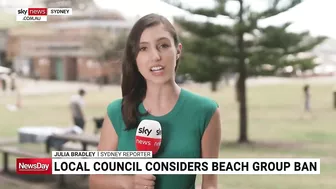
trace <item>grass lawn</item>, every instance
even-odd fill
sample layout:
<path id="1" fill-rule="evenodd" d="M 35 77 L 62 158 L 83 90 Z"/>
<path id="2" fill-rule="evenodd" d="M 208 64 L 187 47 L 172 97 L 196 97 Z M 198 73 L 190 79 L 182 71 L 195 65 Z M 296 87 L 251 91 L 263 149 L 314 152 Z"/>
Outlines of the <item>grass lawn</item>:
<path id="1" fill-rule="evenodd" d="M 249 120 L 249 126 L 248 130 L 250 140 L 255 142 L 251 145 L 238 145 L 234 143 L 238 136 L 238 107 L 235 101 L 233 89 L 228 87 L 223 87 L 216 93 L 210 93 L 209 87 L 185 86 L 185 88 L 217 100 L 221 108 L 222 124 L 222 135 L 223 143 L 221 151 L 221 157 L 228 158 L 261 157 L 297 157 L 308 158 L 312 157 L 321 158 L 321 175 L 315 175 L 245 175 L 219 175 L 220 188 L 227 189 L 314 189 L 318 188 L 329 189 L 336 189 L 336 148 L 332 146 L 336 144 L 336 129 L 335 118 L 336 112 L 333 108 L 331 91 L 333 86 L 329 84 L 320 84 L 314 83 L 311 85 L 312 91 L 313 118 L 307 118 L 301 119 L 302 109 L 302 85 L 294 84 L 261 85 L 248 88 Z M 5 108 L 5 104 L 15 100 L 7 97 L 0 97 L 0 137 L 17 137 L 16 129 L 23 126 L 36 125 L 41 126 L 45 125 L 68 126 L 71 122 L 67 103 L 70 94 L 59 94 L 47 96 L 28 96 L 23 99 L 23 109 L 18 112 L 8 112 Z M 111 87 L 99 92 L 88 93 L 86 100 L 87 104 L 86 114 L 92 116 L 99 116 L 104 115 L 106 107 L 110 101 L 120 97 L 121 93 L 118 87 Z M 94 123 L 89 123 L 87 131 L 92 133 Z"/>

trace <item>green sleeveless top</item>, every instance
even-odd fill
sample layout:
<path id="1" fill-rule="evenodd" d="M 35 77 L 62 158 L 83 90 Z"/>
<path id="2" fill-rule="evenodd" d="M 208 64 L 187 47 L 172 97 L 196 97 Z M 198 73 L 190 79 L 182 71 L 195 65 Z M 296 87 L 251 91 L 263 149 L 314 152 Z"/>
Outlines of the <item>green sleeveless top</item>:
<path id="1" fill-rule="evenodd" d="M 156 120 L 156 121 L 160 122 L 162 129 L 162 140 L 159 152 L 153 158 L 201 158 L 201 142 L 202 136 L 207 126 L 218 106 L 217 103 L 212 100 L 193 93 L 182 88 L 178 100 L 172 111 L 167 114 L 159 117 L 150 115 L 141 117 L 141 120 L 146 119 Z M 117 99 L 109 104 L 107 109 L 108 115 L 118 136 L 118 151 L 136 151 L 135 140 L 136 128 L 128 131 L 124 131 L 125 125 L 122 118 L 121 107 L 122 99 Z M 196 175 L 156 175 L 155 189 L 195 189 L 195 183 Z M 144 113 L 145 109 L 142 103 L 139 106 L 139 111 Z"/>

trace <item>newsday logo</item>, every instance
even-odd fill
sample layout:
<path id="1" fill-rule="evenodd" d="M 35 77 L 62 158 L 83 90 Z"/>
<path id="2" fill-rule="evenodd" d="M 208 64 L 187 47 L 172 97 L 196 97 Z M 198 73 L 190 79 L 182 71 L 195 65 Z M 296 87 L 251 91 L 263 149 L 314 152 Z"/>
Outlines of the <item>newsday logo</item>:
<path id="1" fill-rule="evenodd" d="M 23 163 L 19 163 L 19 168 L 20 170 L 29 171 L 44 171 L 48 170 L 49 166 L 48 164 L 37 163 L 31 164 Z"/>
<path id="2" fill-rule="evenodd" d="M 57 15 L 72 15 L 72 8 L 18 8 L 17 11 L 16 16 L 16 20 L 19 21 L 47 21 L 47 16 L 50 15 L 50 16 Z"/>
<path id="3" fill-rule="evenodd" d="M 51 174 L 52 172 L 52 159 L 50 158 L 17 158 L 16 163 L 16 173 L 19 174 Z"/>

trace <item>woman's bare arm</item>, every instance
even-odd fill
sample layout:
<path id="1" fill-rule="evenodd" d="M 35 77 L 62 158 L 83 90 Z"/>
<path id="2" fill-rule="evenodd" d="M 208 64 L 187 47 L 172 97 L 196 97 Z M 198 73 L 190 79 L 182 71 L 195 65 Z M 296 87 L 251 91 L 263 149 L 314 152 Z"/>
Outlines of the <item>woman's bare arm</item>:
<path id="1" fill-rule="evenodd" d="M 202 142 L 202 158 L 218 158 L 219 156 L 219 151 L 221 139 L 221 123 L 219 109 L 217 109 L 210 121 L 208 126 L 203 135 Z M 216 189 L 218 188 L 217 183 L 217 175 L 203 175 L 202 180 L 202 189 Z"/>
<path id="2" fill-rule="evenodd" d="M 130 189 L 133 183 L 133 176 L 127 175 L 90 175 L 89 182 L 89 188 L 92 189 Z M 105 116 L 103 124 L 101 131 L 100 140 L 98 147 L 98 151 L 115 151 L 117 150 L 118 140 L 118 136 L 108 116 Z"/>

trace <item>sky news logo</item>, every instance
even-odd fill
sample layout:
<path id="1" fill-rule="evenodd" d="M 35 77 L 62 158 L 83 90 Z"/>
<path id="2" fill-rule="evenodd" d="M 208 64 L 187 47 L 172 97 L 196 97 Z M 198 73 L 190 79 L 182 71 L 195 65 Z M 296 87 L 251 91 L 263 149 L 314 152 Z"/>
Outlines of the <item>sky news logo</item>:
<path id="1" fill-rule="evenodd" d="M 48 9 L 46 8 L 19 8 L 21 9 L 17 9 L 16 21 L 47 21 Z"/>
<path id="2" fill-rule="evenodd" d="M 57 15 L 55 16 L 62 15 L 66 16 L 68 15 L 72 15 L 72 8 L 18 8 L 16 14 L 16 20 L 19 21 L 47 21 L 47 16 L 50 15 L 50 16 Z"/>
<path id="3" fill-rule="evenodd" d="M 48 14 L 48 9 L 46 8 L 19 8 L 21 9 L 17 9 L 17 15 L 30 16 L 47 16 Z"/>
<path id="4" fill-rule="evenodd" d="M 52 159 L 50 158 L 17 158 L 16 161 L 16 173 L 19 174 L 52 174 Z"/>

